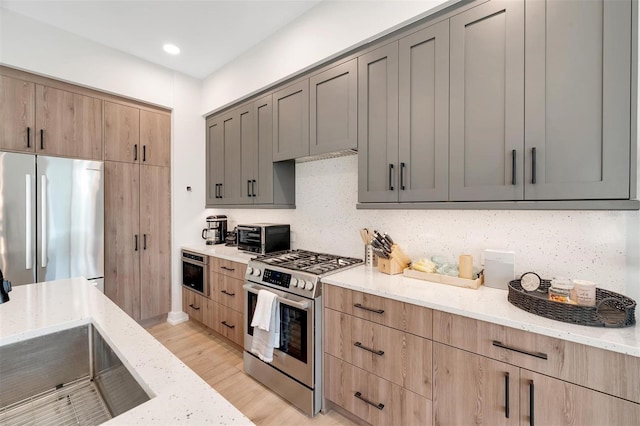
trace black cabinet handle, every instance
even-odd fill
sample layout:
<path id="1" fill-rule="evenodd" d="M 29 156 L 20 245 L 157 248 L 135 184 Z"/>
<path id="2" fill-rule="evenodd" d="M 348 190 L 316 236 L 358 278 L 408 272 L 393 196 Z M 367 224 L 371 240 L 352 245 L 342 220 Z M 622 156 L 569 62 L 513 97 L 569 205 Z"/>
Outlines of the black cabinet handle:
<path id="1" fill-rule="evenodd" d="M 146 250 L 147 248 L 147 234 L 143 234 L 143 250 Z"/>
<path id="2" fill-rule="evenodd" d="M 27 127 L 27 148 L 30 148 L 30 127 Z"/>
<path id="3" fill-rule="evenodd" d="M 394 166 L 393 164 L 389 164 L 389 190 L 394 190 L 392 179 L 393 172 Z"/>
<path id="4" fill-rule="evenodd" d="M 404 180 L 405 164 L 406 163 L 402 162 L 400 164 L 401 169 L 400 172 L 400 188 L 401 190 L 405 190 Z"/>
<path id="5" fill-rule="evenodd" d="M 384 312 L 384 310 L 378 309 L 369 308 L 364 306 L 359 303 L 357 303 L 353 305 L 354 307 L 372 312 L 379 314 L 383 314 Z"/>
<path id="6" fill-rule="evenodd" d="M 221 294 L 222 293 L 229 296 L 235 296 L 235 293 L 230 293 L 225 290 L 221 290 Z"/>
<path id="7" fill-rule="evenodd" d="M 249 197 L 253 196 L 251 194 L 251 180 L 247 180 L 247 196 Z"/>
<path id="8" fill-rule="evenodd" d="M 508 346 L 503 344 L 499 341 L 494 340 L 492 344 L 497 347 L 513 351 L 534 357 L 542 359 L 547 360 L 548 358 L 547 354 L 539 352 L 532 352 L 517 348 Z"/>
<path id="9" fill-rule="evenodd" d="M 200 310 L 200 308 L 198 307 L 196 307 L 192 304 L 188 305 L 195 310 Z"/>
<path id="10" fill-rule="evenodd" d="M 506 372 L 505 377 L 505 417 L 509 419 L 510 411 L 509 389 L 510 383 L 510 376 L 509 372 Z"/>
<path id="11" fill-rule="evenodd" d="M 143 145 L 143 157 L 142 161 L 145 162 L 146 162 L 146 145 Z"/>
<path id="12" fill-rule="evenodd" d="M 223 183 L 219 183 L 219 198 L 223 198 L 222 187 L 223 189 Z"/>
<path id="13" fill-rule="evenodd" d="M 226 322 L 227 321 L 222 321 L 221 324 L 231 329 L 235 328 L 235 325 L 231 325 Z"/>
<path id="14" fill-rule="evenodd" d="M 512 151 L 512 170 L 511 183 L 512 185 L 516 185 L 516 151 L 514 148 Z"/>
<path id="15" fill-rule="evenodd" d="M 138 144 L 134 144 L 134 161 L 138 161 Z"/>
<path id="16" fill-rule="evenodd" d="M 135 244 L 134 251 L 138 251 L 138 237 L 137 233 L 134 237 Z"/>
<path id="17" fill-rule="evenodd" d="M 225 266 L 221 266 L 221 269 L 232 272 L 235 271 L 235 268 L 230 268 Z"/>
<path id="18" fill-rule="evenodd" d="M 380 410 L 381 410 L 384 408 L 384 404 L 380 403 L 375 403 L 370 401 L 362 396 L 361 392 L 356 392 L 354 395 L 355 397 L 376 408 Z"/>
<path id="19" fill-rule="evenodd" d="M 40 149 L 43 150 L 44 148 L 44 129 L 41 129 L 40 132 Z"/>
<path id="20" fill-rule="evenodd" d="M 530 395 L 529 394 L 530 411 L 529 409 L 530 425 L 534 426 L 534 383 L 532 380 L 529 385 L 529 389 Z"/>
<path id="21" fill-rule="evenodd" d="M 532 179 L 531 183 L 534 184 L 536 184 L 536 149 L 534 146 L 532 149 Z"/>
<path id="22" fill-rule="evenodd" d="M 354 343 L 354 346 L 365 350 L 375 354 L 381 356 L 384 354 L 384 351 L 380 350 L 376 350 L 363 346 L 362 343 L 357 341 L 357 342 Z"/>
<path id="23" fill-rule="evenodd" d="M 252 196 L 255 197 L 256 197 L 255 187 L 256 183 L 256 180 L 252 180 L 251 182 L 252 190 Z"/>
<path id="24" fill-rule="evenodd" d="M 222 198 L 220 189 L 221 185 L 222 184 L 218 183 L 216 185 L 215 198 Z"/>

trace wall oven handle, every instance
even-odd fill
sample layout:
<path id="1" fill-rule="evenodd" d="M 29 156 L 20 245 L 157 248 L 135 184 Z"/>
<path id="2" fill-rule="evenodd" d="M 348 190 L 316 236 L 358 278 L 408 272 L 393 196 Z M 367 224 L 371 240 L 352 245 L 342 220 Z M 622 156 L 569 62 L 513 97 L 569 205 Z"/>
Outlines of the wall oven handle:
<path id="1" fill-rule="evenodd" d="M 277 299 L 279 303 L 297 308 L 303 310 L 308 310 L 311 301 L 304 301 L 298 302 L 287 299 L 278 295 Z M 243 287 L 246 291 L 258 295 L 258 290 L 254 288 L 251 284 L 244 284 Z M 269 290 L 277 294 L 275 291 Z"/>

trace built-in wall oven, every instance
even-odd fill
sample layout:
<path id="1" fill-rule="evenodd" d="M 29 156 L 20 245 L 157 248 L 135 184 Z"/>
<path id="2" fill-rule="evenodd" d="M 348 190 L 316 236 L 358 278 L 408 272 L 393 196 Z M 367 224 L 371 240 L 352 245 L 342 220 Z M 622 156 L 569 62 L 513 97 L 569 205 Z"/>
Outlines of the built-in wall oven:
<path id="1" fill-rule="evenodd" d="M 197 253 L 182 250 L 182 285 L 196 292 L 205 296 L 209 296 L 209 292 L 207 275 L 208 263 L 208 256 Z"/>
<path id="2" fill-rule="evenodd" d="M 258 380 L 290 402 L 307 415 L 312 416 L 318 413 L 322 407 L 322 301 L 321 278 L 331 273 L 361 264 L 363 260 L 297 250 L 290 250 L 269 255 L 259 256 L 249 261 L 245 277 L 244 358 L 244 366 L 245 372 Z M 279 348 L 274 348 L 273 359 L 271 363 L 264 362 L 251 352 L 253 333 L 251 322 L 258 298 L 258 293 L 262 288 L 276 294 L 279 305 L 280 335 Z"/>

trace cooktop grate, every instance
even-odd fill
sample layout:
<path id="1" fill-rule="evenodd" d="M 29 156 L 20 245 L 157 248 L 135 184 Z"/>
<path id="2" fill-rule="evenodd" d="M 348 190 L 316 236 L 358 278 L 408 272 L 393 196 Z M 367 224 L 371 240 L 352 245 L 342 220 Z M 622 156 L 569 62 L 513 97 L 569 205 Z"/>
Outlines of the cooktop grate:
<path id="1" fill-rule="evenodd" d="M 0 410 L 0 425 L 45 425 L 77 425 L 88 426 L 102 424 L 112 418 L 95 384 L 88 377 L 29 398 L 11 405 Z"/>
<path id="2" fill-rule="evenodd" d="M 256 257 L 253 261 L 288 269 L 295 271 L 302 271 L 317 275 L 321 275 L 330 272 L 341 270 L 364 262 L 360 259 L 345 257 L 323 253 L 317 253 L 304 250 L 291 250 L 273 253 Z"/>

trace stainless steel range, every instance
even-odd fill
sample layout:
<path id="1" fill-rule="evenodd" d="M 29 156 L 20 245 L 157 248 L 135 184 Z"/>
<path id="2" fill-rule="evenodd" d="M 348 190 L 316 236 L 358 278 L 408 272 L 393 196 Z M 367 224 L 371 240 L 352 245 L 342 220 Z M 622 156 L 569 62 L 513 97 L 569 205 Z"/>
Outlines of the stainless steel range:
<path id="1" fill-rule="evenodd" d="M 293 404 L 306 414 L 312 416 L 320 412 L 322 400 L 322 277 L 362 264 L 363 260 L 301 250 L 291 250 L 259 256 L 249 261 L 245 277 L 244 360 L 244 371 Z M 276 293 L 280 308 L 280 335 L 279 348 L 274 349 L 273 362 L 265 363 L 251 352 L 253 329 L 250 324 L 256 307 L 258 293 L 261 288 Z"/>

